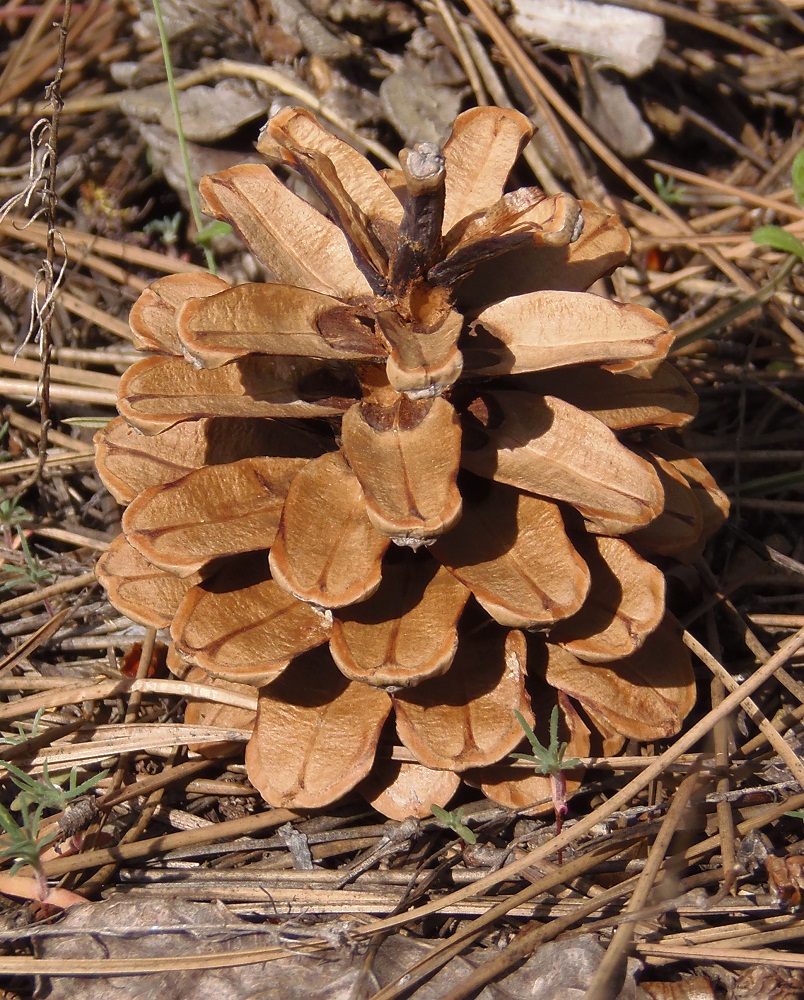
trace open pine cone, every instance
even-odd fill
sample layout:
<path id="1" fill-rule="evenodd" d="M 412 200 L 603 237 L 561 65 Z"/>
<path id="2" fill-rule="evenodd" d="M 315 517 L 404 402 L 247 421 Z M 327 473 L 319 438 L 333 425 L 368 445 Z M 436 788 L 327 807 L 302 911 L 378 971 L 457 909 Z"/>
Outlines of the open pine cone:
<path id="1" fill-rule="evenodd" d="M 321 212 L 290 191 L 269 166 L 242 165 L 202 179 L 207 213 L 230 222 L 274 280 L 234 286 L 204 273 L 174 275 L 155 281 L 131 311 L 135 343 L 153 355 L 133 365 L 121 379 L 119 417 L 97 435 L 97 463 L 106 487 L 125 505 L 123 532 L 97 566 L 112 603 L 135 621 L 171 631 L 173 668 L 260 688 L 259 708 L 245 758 L 250 778 L 270 804 L 299 808 L 322 807 L 356 787 L 388 816 L 426 815 L 432 802 L 445 805 L 463 779 L 505 805 L 521 807 L 549 798 L 548 779 L 502 762 L 524 737 L 515 710 L 542 732 L 558 702 L 571 755 L 586 756 L 591 745 L 615 753 L 626 737 L 655 740 L 676 733 L 695 699 L 691 666 L 678 634 L 666 620 L 664 577 L 651 558 L 694 559 L 727 512 L 727 502 L 701 464 L 662 435 L 691 421 L 697 404 L 691 388 L 664 359 L 673 338 L 660 315 L 584 291 L 626 259 L 630 241 L 619 220 L 597 206 L 532 188 L 504 192 L 509 172 L 532 131 L 527 119 L 514 111 L 483 107 L 461 114 L 444 149 L 425 142 L 401 153 L 402 170 L 381 172 L 301 109 L 282 110 L 267 126 L 257 146 L 270 162 L 296 170 L 324 204 Z M 395 761 L 390 748 L 401 743 L 416 762 Z"/>

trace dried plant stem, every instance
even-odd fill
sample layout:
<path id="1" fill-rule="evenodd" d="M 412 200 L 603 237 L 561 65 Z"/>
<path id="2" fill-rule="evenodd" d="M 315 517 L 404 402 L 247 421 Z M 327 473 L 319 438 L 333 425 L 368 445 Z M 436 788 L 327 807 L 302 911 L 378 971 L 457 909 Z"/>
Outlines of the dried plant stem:
<path id="1" fill-rule="evenodd" d="M 406 971 L 402 983 L 398 980 L 385 987 L 372 996 L 371 1000 L 396 1000 L 409 994 L 411 989 L 432 975 L 448 961 L 485 933 L 494 922 L 516 907 L 524 905 L 534 898 L 582 875 L 608 857 L 613 857 L 624 849 L 620 843 L 617 847 L 591 852 L 560 867 L 555 866 L 552 871 L 537 878 L 527 887 L 490 908 L 485 914 L 462 927 L 430 955 Z M 492 970 L 490 962 L 480 968 L 491 973 L 490 977 L 483 976 L 481 981 L 472 976 L 460 984 L 459 992 L 450 994 L 450 1000 L 456 1000 L 488 982 L 500 971 L 497 959 Z M 517 948 L 512 960 L 510 946 L 506 951 L 506 968 L 523 957 Z M 545 932 L 550 926 L 542 925 L 534 929 L 535 933 Z M 595 899 L 596 907 L 606 905 Z"/>
<path id="2" fill-rule="evenodd" d="M 164 797 L 166 785 L 152 791 L 148 796 L 134 823 L 118 840 L 119 846 L 137 842 L 152 820 Z M 114 862 L 99 868 L 81 887 L 83 892 L 89 897 L 93 896 L 103 888 L 118 869 L 118 863 Z M 119 760 L 115 781 L 119 776 L 121 780 L 117 790 L 122 786 L 122 779 L 126 765 L 131 759 L 130 755 L 123 755 Z M 146 673 L 153 649 L 153 641 L 155 637 L 155 630 L 150 628 L 151 639 L 147 662 L 141 658 L 138 678 L 144 666 Z M 130 714 L 135 718 L 138 705 L 132 710 L 131 702 L 142 697 L 136 692 L 130 700 L 126 717 L 127 722 Z M 174 748 L 166 769 L 172 768 L 176 762 L 176 751 Z M 147 636 L 143 645 L 143 653 L 149 645 Z M 97 829 L 100 830 L 103 820 L 99 819 L 96 823 Z M 108 806 L 102 815 L 108 815 Z"/>
<path id="3" fill-rule="evenodd" d="M 101 365 L 105 367 L 120 365 L 127 367 L 137 361 L 142 359 L 142 355 L 133 349 L 91 349 L 64 347 L 58 348 L 54 347 L 52 355 L 55 362 Z M 27 346 L 18 351 L 18 357 L 26 358 L 30 356 L 30 350 Z M 84 444 L 71 438 L 74 444 Z"/>
<path id="4" fill-rule="evenodd" d="M 91 446 L 84 442 L 52 428 L 48 432 L 48 440 L 49 444 L 64 448 L 80 454 L 86 454 L 92 452 Z M 39 433 L 39 424 L 33 420 L 11 410 L 7 416 L 10 426 L 32 434 Z M 7 463 L 3 463 L 3 470 L 7 470 Z"/>
<path id="5" fill-rule="evenodd" d="M 744 49 L 769 58 L 781 59 L 785 56 L 777 47 L 756 36 L 731 25 L 717 18 L 686 8 L 668 0 L 616 0 L 618 6 L 641 10 L 684 23 L 729 41 L 740 49 Z"/>
<path id="6" fill-rule="evenodd" d="M 768 720 L 753 700 L 747 697 L 742 702 L 743 709 L 766 737 L 776 752 L 790 769 L 799 784 L 804 788 L 804 764 L 793 749 Z M 735 692 L 741 687 L 729 673 L 703 645 L 689 633 L 685 631 L 684 641 L 688 648 L 697 656 L 728 690 Z"/>
<path id="7" fill-rule="evenodd" d="M 50 364 L 50 376 L 54 381 L 97 388 L 107 388 L 116 393 L 119 381 L 119 377 L 108 374 Z M 0 355 L 0 371 L 15 372 L 24 376 L 38 375 L 39 367 L 35 362 L 20 358 L 10 358 Z M 79 443 L 71 439 L 73 446 Z M 52 429 L 48 427 L 48 437 Z"/>
<path id="8" fill-rule="evenodd" d="M 255 710 L 257 706 L 257 696 L 241 695 L 208 685 L 193 684 L 182 681 L 147 678 L 135 679 L 121 678 L 94 684 L 71 688 L 65 691 L 60 689 L 39 694 L 0 707 L 0 720 L 19 718 L 43 708 L 54 708 L 69 704 L 103 699 L 136 692 L 178 695 Z"/>
<path id="9" fill-rule="evenodd" d="M 721 774 L 717 781 L 716 791 L 724 797 L 717 802 L 716 809 L 721 846 L 722 863 L 725 874 L 724 880 L 716 898 L 721 898 L 730 892 L 736 881 L 737 871 L 734 820 L 731 806 L 725 797 L 731 790 L 731 782 L 729 774 L 731 728 L 728 720 L 722 719 L 714 727 L 715 766 L 720 769 Z M 717 707 L 725 696 L 725 687 L 720 677 L 713 677 L 710 688 L 713 707 Z M 714 615 L 711 609 L 707 614 L 707 634 L 710 645 L 719 650 L 719 644 Z"/>
<path id="10" fill-rule="evenodd" d="M 72 0 L 65 0 L 61 21 L 58 30 L 58 48 L 54 79 L 46 90 L 50 106 L 50 120 L 47 132 L 48 164 L 44 193 L 45 213 L 47 224 L 46 258 L 42 266 L 44 295 L 42 303 L 38 303 L 38 290 L 35 286 L 31 322 L 38 318 L 38 334 L 41 366 L 37 392 L 39 400 L 40 428 L 36 466 L 29 476 L 16 485 L 9 494 L 19 497 L 38 481 L 43 469 L 47 451 L 50 422 L 50 355 L 52 344 L 52 319 L 55 305 L 54 296 L 59 282 L 54 278 L 56 257 L 56 227 L 58 203 L 56 184 L 58 165 L 60 119 L 62 106 L 61 85 L 66 59 L 67 38 L 71 14 Z"/>
<path id="11" fill-rule="evenodd" d="M 184 970 L 231 968 L 289 958 L 303 949 L 305 954 L 311 951 L 330 949 L 330 944 L 314 945 L 307 942 L 295 949 L 271 945 L 262 948 L 203 955 L 184 956 L 176 955 L 159 958 L 115 959 L 45 959 L 16 956 L 3 957 L 3 971 L 9 975 L 77 976 L 91 978 L 100 978 L 115 975 L 137 975 L 151 973 L 175 973 Z"/>
<path id="12" fill-rule="evenodd" d="M 634 915 L 645 907 L 670 845 L 671 840 L 683 818 L 683 814 L 700 781 L 700 774 L 690 774 L 682 783 L 673 797 L 673 801 L 656 838 L 650 849 L 645 867 L 639 878 L 638 883 L 625 909 L 625 914 Z M 619 925 L 585 995 L 584 1000 L 612 1000 L 620 990 L 616 985 L 621 978 L 619 974 L 636 929 L 634 921 L 627 920 Z"/>
<path id="13" fill-rule="evenodd" d="M 197 726 L 175 723 L 149 723 L 102 725 L 92 725 L 81 720 L 78 727 L 82 730 L 77 737 L 65 742 L 55 742 L 75 731 L 75 725 L 66 733 L 59 734 L 58 727 L 51 727 L 47 732 L 56 731 L 49 746 L 37 754 L 34 745 L 29 745 L 29 752 L 36 755 L 31 758 L 30 765 L 32 772 L 41 769 L 46 761 L 51 768 L 57 766 L 61 768 L 101 760 L 111 756 L 122 755 L 133 752 L 151 752 L 168 753 L 173 747 L 196 743 L 233 742 L 239 737 L 244 744 L 250 735 L 246 730 L 236 732 L 231 729 L 212 726 Z"/>
<path id="14" fill-rule="evenodd" d="M 49 396 L 52 401 L 63 403 L 68 402 L 84 404 L 94 404 L 115 407 L 117 399 L 117 393 L 110 389 L 95 389 L 58 385 L 51 385 Z M 10 379 L 0 378 L 0 393 L 12 399 L 25 400 L 30 400 L 35 387 L 29 382 L 19 379 Z"/>
<path id="15" fill-rule="evenodd" d="M 452 5 L 444 0 L 433 0 L 434 4 L 448 31 L 453 41 L 456 53 L 474 94 L 478 106 L 486 106 L 491 103 L 457 20 Z"/>
<path id="16" fill-rule="evenodd" d="M 208 827 L 158 837 L 117 847 L 94 850 L 83 854 L 50 861 L 42 865 L 46 878 L 58 877 L 70 872 L 99 867 L 106 864 L 148 858 L 171 851 L 227 840 L 274 828 L 299 818 L 299 813 L 277 807 L 268 811 L 234 820 L 221 822 Z"/>
<path id="17" fill-rule="evenodd" d="M 83 453 L 67 452 L 59 451 L 49 451 L 44 463 L 45 468 L 64 468 L 71 469 L 94 463 L 94 452 L 87 451 Z M 0 468 L 0 476 L 4 479 L 9 478 L 15 474 L 25 472 L 35 467 L 37 458 L 28 458 L 2 464 Z"/>
<path id="18" fill-rule="evenodd" d="M 716 948 L 705 946 L 680 945 L 675 946 L 649 943 L 641 943 L 636 946 L 638 952 L 643 956 L 651 958 L 660 958 L 702 964 L 720 964 L 744 966 L 767 965 L 777 968 L 790 969 L 804 969 L 804 955 L 767 949 L 731 949 L 726 947 Z"/>
<path id="19" fill-rule="evenodd" d="M 108 238 L 66 229 L 61 234 L 67 247 L 88 250 L 162 273 L 191 273 L 205 271 L 200 266 L 178 258 L 169 257 L 165 254 L 138 247 Z M 37 245 L 45 245 L 47 228 L 40 223 L 9 215 L 0 225 L 0 233 L 10 238 L 29 240 Z M 148 283 L 134 276 L 129 275 L 126 283 L 133 282 L 132 287 L 137 288 L 140 283 L 145 287 Z"/>
<path id="20" fill-rule="evenodd" d="M 84 536 L 78 532 L 64 530 L 58 528 L 38 527 L 32 529 L 32 534 L 38 536 L 64 542 L 78 547 L 89 548 L 95 551 L 104 552 L 109 549 L 111 543 Z"/>
<path id="21" fill-rule="evenodd" d="M 61 289 L 59 295 L 59 304 L 69 311 L 103 328 L 125 340 L 130 342 L 131 336 L 128 324 L 109 315 L 97 307 L 85 302 L 76 296 Z M 26 288 L 33 291 L 36 281 L 35 277 L 23 268 L 11 262 L 0 257 L 0 275 L 10 278 Z"/>
<path id="22" fill-rule="evenodd" d="M 783 801 L 758 810 L 755 814 L 736 825 L 737 834 L 742 837 L 754 830 L 760 829 L 779 819 L 788 812 L 804 807 L 804 792 L 787 798 Z M 719 833 L 685 850 L 683 857 L 685 861 L 692 862 L 715 850 L 720 850 L 720 835 Z"/>
<path id="23" fill-rule="evenodd" d="M 0 672 L 9 669 L 28 656 L 41 645 L 49 640 L 58 630 L 71 612 L 70 607 L 61 610 L 20 644 L 17 648 L 0 660 Z"/>
<path id="24" fill-rule="evenodd" d="M 94 583 L 96 579 L 94 571 L 79 576 L 63 580 L 29 594 L 25 594 L 0 604 L 0 616 L 10 614 L 44 602 L 55 596 L 81 589 Z"/>
<path id="25" fill-rule="evenodd" d="M 209 758 L 203 758 L 188 761 L 163 770 L 155 775 L 146 775 L 138 778 L 118 791 L 107 791 L 99 801 L 99 805 L 109 808 L 119 805 L 133 799 L 148 795 L 157 789 L 167 787 L 171 784 L 182 782 L 208 769 L 213 763 Z"/>
<path id="26" fill-rule="evenodd" d="M 718 179 L 658 161 L 647 159 L 646 165 L 669 177 L 707 189 L 731 196 L 741 203 L 772 210 L 780 215 L 796 219 L 804 219 L 804 210 L 793 200 L 787 202 L 786 198 L 792 198 L 792 187 L 779 192 L 775 197 L 769 197 L 746 188 L 728 184 Z"/>

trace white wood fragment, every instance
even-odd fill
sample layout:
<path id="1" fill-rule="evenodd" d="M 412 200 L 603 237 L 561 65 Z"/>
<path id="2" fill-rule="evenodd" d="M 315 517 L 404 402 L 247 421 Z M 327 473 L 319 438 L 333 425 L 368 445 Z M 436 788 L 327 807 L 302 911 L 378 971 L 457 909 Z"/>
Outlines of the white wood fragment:
<path id="1" fill-rule="evenodd" d="M 631 77 L 638 76 L 653 66 L 663 45 L 665 36 L 663 18 L 647 13 L 606 4 L 600 4 L 586 0 L 513 0 L 514 17 L 512 23 L 515 30 L 524 36 L 567 51 L 582 53 L 593 57 L 601 67 L 612 67 Z"/>

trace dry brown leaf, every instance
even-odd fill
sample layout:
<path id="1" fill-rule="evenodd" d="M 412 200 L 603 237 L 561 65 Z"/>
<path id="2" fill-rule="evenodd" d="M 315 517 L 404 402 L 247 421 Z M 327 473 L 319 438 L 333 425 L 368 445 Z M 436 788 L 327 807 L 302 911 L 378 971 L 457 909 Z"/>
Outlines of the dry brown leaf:
<path id="1" fill-rule="evenodd" d="M 371 326 L 361 321 L 359 314 L 333 297 L 301 288 L 271 283 L 240 285 L 213 296 L 187 301 L 180 310 L 177 319 L 178 335 L 185 352 L 200 362 L 206 368 L 214 368 L 250 353 L 330 359 L 368 359 L 380 357 L 385 353 Z M 329 340 L 322 335 L 321 329 L 332 332 Z M 337 333 L 336 343 L 330 342 Z"/>
<path id="2" fill-rule="evenodd" d="M 504 630 L 496 626 L 488 626 L 477 634 L 463 636 L 450 669 L 442 675 L 393 696 L 399 738 L 422 764 L 437 769 L 463 770 L 473 767 L 482 767 L 495 762 L 515 748 L 522 738 L 522 730 L 513 712 L 518 711 L 530 722 L 533 718 L 525 686 L 526 643 L 522 632 Z"/>
<path id="3" fill-rule="evenodd" d="M 292 480 L 307 464 L 308 458 L 248 458 L 223 465 L 205 466 L 174 482 L 144 490 L 123 513 L 123 529 L 130 543 L 155 565 L 183 577 L 196 572 L 216 558 L 270 547 L 274 540 L 286 494 Z"/>
<path id="4" fill-rule="evenodd" d="M 248 558 L 229 561 L 221 572 L 188 592 L 174 618 L 170 631 L 178 652 L 213 676 L 257 686 L 276 678 L 298 654 L 326 642 L 331 628 L 323 614 L 295 599 L 268 577 L 267 556 L 263 551 Z"/>
<path id="5" fill-rule="evenodd" d="M 589 588 L 590 578 L 586 565 L 567 537 L 561 515 L 555 504 L 497 483 L 466 476 L 461 482 L 464 505 L 461 521 L 449 532 L 437 539 L 431 551 L 473 594 L 490 615 L 503 625 L 528 628 L 548 625 L 579 610 Z"/>
<path id="6" fill-rule="evenodd" d="M 462 464 L 473 472 L 539 495 L 568 502 L 584 516 L 592 531 L 610 534 L 623 534 L 648 523 L 662 511 L 663 493 L 658 477 L 650 464 L 619 443 L 612 431 L 595 418 L 553 396 L 535 397 L 511 390 L 487 391 L 471 405 L 465 419 Z"/>
<path id="7" fill-rule="evenodd" d="M 548 683 L 576 699 L 620 733 L 628 737 L 645 741 L 664 738 L 674 735 L 695 702 L 695 684 L 689 655 L 683 643 L 671 626 L 665 623 L 653 632 L 635 654 L 624 659 L 603 664 L 586 664 L 561 647 L 548 645 L 549 653 L 545 676 Z"/>
<path id="8" fill-rule="evenodd" d="M 588 538 L 579 546 L 591 573 L 591 589 L 579 612 L 572 617 L 559 622 L 550 632 L 550 641 L 563 646 L 575 655 L 589 662 L 601 662 L 626 657 L 635 652 L 663 620 L 665 605 L 665 576 L 657 567 L 643 559 L 623 539 L 600 536 Z"/>
<path id="9" fill-rule="evenodd" d="M 380 588 L 369 598 L 341 611 L 334 617 L 330 650 L 338 666 L 348 678 L 391 689 L 407 687 L 448 669 L 457 648 L 457 624 L 470 592 L 448 572 L 432 560 L 423 561 L 407 553 L 400 553 L 396 560 L 385 562 Z"/>
<path id="10" fill-rule="evenodd" d="M 611 371 L 624 372 L 643 362 L 663 359 L 672 343 L 673 335 L 659 314 L 640 306 L 625 304 L 585 292 L 538 291 L 492 305 L 478 315 L 475 326 L 480 331 L 484 352 L 493 355 L 485 365 L 478 365 L 476 356 L 471 359 L 472 370 L 484 375 L 514 374 L 587 363 L 599 363 Z M 495 351 L 494 343 L 481 336 L 488 333 L 500 343 Z"/>
<path id="11" fill-rule="evenodd" d="M 363 600 L 375 592 L 380 583 L 382 557 L 390 541 L 375 531 L 367 515 L 366 500 L 360 485 L 341 454 L 332 452 L 312 461 L 296 476 L 288 492 L 275 542 L 270 551 L 270 564 L 274 577 L 287 592 L 303 600 L 328 608 L 340 607 Z"/>
<path id="12" fill-rule="evenodd" d="M 533 134 L 533 128 L 524 116 L 517 112 L 501 108 L 473 108 L 456 117 L 451 135 L 443 149 L 447 171 L 446 198 L 442 232 L 446 235 L 454 224 L 466 216 L 494 205 L 502 194 L 509 174 L 520 153 Z"/>
<path id="13" fill-rule="evenodd" d="M 120 534 L 95 565 L 98 579 L 106 591 L 113 606 L 136 622 L 153 628 L 164 628 L 170 625 L 173 617 L 189 589 L 198 582 L 197 578 L 181 579 L 152 565 Z"/>
<path id="14" fill-rule="evenodd" d="M 461 515 L 461 498 L 456 483 L 461 447 L 460 423 L 453 407 L 441 397 L 413 401 L 401 395 L 392 405 L 383 406 L 367 401 L 354 406 L 344 414 L 342 426 L 342 450 L 365 493 L 368 516 L 377 531 L 403 544 L 433 538 L 449 529 Z"/>
<path id="15" fill-rule="evenodd" d="M 270 805 L 306 809 L 328 805 L 356 786 L 370 772 L 379 735 L 391 709 L 391 699 L 385 692 L 365 684 L 349 681 L 340 673 L 326 650 L 318 649 L 298 658 L 289 670 L 261 692 L 254 733 L 246 749 L 246 768 L 250 780 Z"/>
<path id="16" fill-rule="evenodd" d="M 209 371 L 196 369 L 180 358 L 148 358 L 131 366 L 120 379 L 118 409 L 123 417 L 145 434 L 156 434 L 183 421 L 211 416 L 252 417 L 310 417 L 339 415 L 353 400 L 340 394 L 352 390 L 350 373 L 331 364 L 303 359 L 278 359 L 253 355 Z"/>
<path id="17" fill-rule="evenodd" d="M 390 819 L 401 821 L 411 816 L 422 819 L 432 816 L 431 805 L 446 806 L 459 787 L 461 780 L 456 772 L 428 768 L 420 764 L 387 760 L 376 760 L 370 774 L 359 786 L 359 792 L 374 808 Z"/>
<path id="18" fill-rule="evenodd" d="M 680 428 L 689 423 L 696 415 L 698 408 L 698 397 L 682 374 L 671 363 L 661 362 L 650 378 L 621 375 L 589 366 L 580 368 L 562 369 L 520 377 L 517 384 L 536 394 L 552 394 L 593 415 L 613 430 L 625 430 L 639 427 Z M 472 349 L 465 351 L 468 369 L 473 352 Z"/>
<path id="19" fill-rule="evenodd" d="M 417 44 L 411 39 L 412 44 L 407 45 L 402 56 L 393 60 L 393 70 L 382 80 L 379 90 L 380 105 L 387 120 L 407 143 L 426 142 L 440 143 L 448 133 L 462 105 L 462 92 L 454 86 L 454 77 L 448 72 L 446 78 L 443 72 L 445 65 L 452 61 L 452 56 L 447 56 L 447 63 L 431 51 L 432 59 L 423 59 L 413 51 Z"/>
<path id="20" fill-rule="evenodd" d="M 133 335 L 133 342 L 138 349 L 178 356 L 182 355 L 182 347 L 177 335 L 175 323 L 176 313 L 179 307 L 190 298 L 209 296 L 228 287 L 228 283 L 222 279 L 204 272 L 170 275 L 156 280 L 144 291 L 132 308 L 129 317 L 129 322 Z"/>
<path id="21" fill-rule="evenodd" d="M 269 168 L 254 164 L 244 164 L 201 178 L 200 187 L 206 213 L 233 225 L 249 248 L 279 281 L 346 298 L 369 294 L 372 289 L 353 261 L 344 233 L 332 222 L 324 218 L 318 211 L 288 190 Z"/>
<path id="22" fill-rule="evenodd" d="M 728 996 L 728 1000 L 800 1000 L 804 991 L 804 971 L 800 968 L 788 968 L 766 964 L 756 964 L 742 971 L 733 984 Z M 704 993 L 702 1000 L 709 1000 Z M 698 1000 L 697 996 L 692 1000 Z"/>

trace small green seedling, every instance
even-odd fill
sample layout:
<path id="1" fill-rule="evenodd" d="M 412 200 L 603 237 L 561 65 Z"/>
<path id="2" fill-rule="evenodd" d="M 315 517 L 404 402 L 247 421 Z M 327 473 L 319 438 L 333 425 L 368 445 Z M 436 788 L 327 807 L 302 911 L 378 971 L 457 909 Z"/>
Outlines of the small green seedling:
<path id="1" fill-rule="evenodd" d="M 552 799 L 556 818 L 557 833 L 561 832 L 563 818 L 568 810 L 566 795 L 566 780 L 564 772 L 580 765 L 580 759 L 565 757 L 567 742 L 559 742 L 558 736 L 559 714 L 559 706 L 555 705 L 550 718 L 550 742 L 547 748 L 543 745 L 521 713 L 515 711 L 516 717 L 533 749 L 533 754 L 512 753 L 512 757 L 526 761 L 534 765 L 536 773 L 550 777 Z"/>
<path id="2" fill-rule="evenodd" d="M 8 809 L 0 804 L 0 826 L 3 832 L 0 838 L 0 861 L 13 861 L 9 875 L 14 876 L 20 868 L 27 865 L 34 870 L 40 899 L 47 899 L 49 888 L 42 869 L 41 853 L 59 834 L 58 829 L 40 837 L 41 821 L 46 810 L 61 811 L 76 799 L 88 792 L 109 773 L 104 771 L 78 784 L 78 771 L 74 768 L 63 774 L 51 776 L 47 764 L 44 764 L 41 779 L 32 777 L 8 761 L 2 763 L 19 791 Z M 33 725 L 38 726 L 38 714 Z"/>
<path id="3" fill-rule="evenodd" d="M 477 838 L 470 828 L 465 825 L 463 821 L 463 809 L 459 809 L 452 811 L 446 810 L 435 804 L 431 804 L 431 812 L 437 820 L 452 830 L 468 845 L 473 845 L 477 842 Z"/>
<path id="4" fill-rule="evenodd" d="M 17 746 L 25 743 L 39 735 L 39 728 L 42 717 L 45 711 L 44 707 L 37 711 L 32 722 L 31 733 L 26 733 L 20 721 L 15 723 L 18 735 L 10 735 L 0 738 L 0 744 L 11 746 Z"/>
<path id="5" fill-rule="evenodd" d="M 761 245 L 765 245 L 789 254 L 804 262 L 804 243 L 788 231 L 778 226 L 771 225 L 759 227 L 752 234 L 753 241 Z M 804 208 L 804 150 L 800 150 L 794 159 L 791 172 L 794 196 L 799 206 Z"/>
<path id="6" fill-rule="evenodd" d="M 11 497 L 0 501 L 0 529 L 2 530 L 4 543 L 7 548 L 11 547 L 13 541 L 12 530 L 31 522 L 33 518 L 32 514 L 22 505 L 20 497 Z"/>
<path id="7" fill-rule="evenodd" d="M 98 783 L 108 772 L 104 771 L 77 785 L 77 772 L 75 768 L 65 773 L 51 777 L 47 762 L 43 766 L 41 779 L 33 778 L 10 762 L 4 760 L 1 765 L 8 770 L 20 791 L 11 804 L 12 809 L 25 813 L 35 806 L 33 815 L 39 821 L 46 809 L 61 811 L 75 799 L 86 793 Z"/>
<path id="8" fill-rule="evenodd" d="M 144 225 L 143 230 L 147 234 L 157 236 L 161 242 L 166 247 L 170 247 L 175 246 L 179 238 L 179 231 L 182 220 L 182 213 L 178 212 L 173 215 L 151 221 Z"/>
<path id="9" fill-rule="evenodd" d="M 685 187 L 681 185 L 672 177 L 666 177 L 659 172 L 655 172 L 653 178 L 655 190 L 661 199 L 668 205 L 680 204 L 684 201 L 687 191 Z"/>
<path id="10" fill-rule="evenodd" d="M 232 234 L 234 231 L 231 225 L 222 221 L 212 221 L 200 229 L 196 234 L 195 239 L 195 243 L 206 248 L 210 247 L 214 239 L 227 235 Z"/>
<path id="11" fill-rule="evenodd" d="M 14 861 L 9 873 L 12 877 L 22 867 L 27 865 L 33 869 L 44 884 L 42 889 L 46 890 L 46 883 L 41 872 L 40 855 L 44 847 L 57 837 L 59 831 L 55 831 L 43 837 L 39 838 L 39 821 L 34 817 L 29 817 L 21 823 L 17 822 L 8 809 L 0 804 L 0 825 L 5 833 L 0 843 L 0 861 Z"/>
<path id="12" fill-rule="evenodd" d="M 0 585 L 0 592 L 16 588 L 21 583 L 28 583 L 36 587 L 51 583 L 54 576 L 31 551 L 24 533 L 17 527 L 21 547 L 25 563 L 25 566 L 9 566 L 4 569 L 5 576 L 9 578 L 6 582 Z"/>

